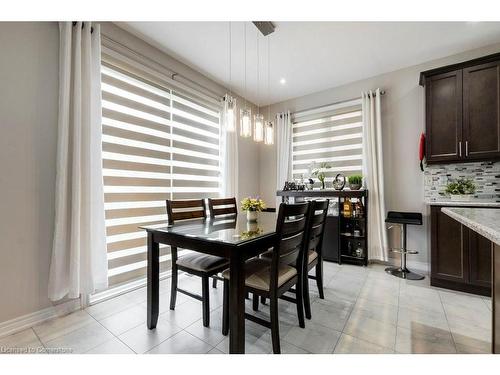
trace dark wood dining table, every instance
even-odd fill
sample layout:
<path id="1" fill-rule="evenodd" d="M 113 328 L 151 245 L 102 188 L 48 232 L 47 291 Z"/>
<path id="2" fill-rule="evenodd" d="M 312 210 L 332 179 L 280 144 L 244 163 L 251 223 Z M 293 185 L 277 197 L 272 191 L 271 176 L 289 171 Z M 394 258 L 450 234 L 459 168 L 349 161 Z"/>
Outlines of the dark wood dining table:
<path id="1" fill-rule="evenodd" d="M 257 222 L 248 222 L 245 214 L 231 215 L 222 217 L 202 219 L 194 219 L 159 228 L 143 227 L 147 232 L 147 325 L 150 330 L 156 328 L 159 315 L 159 277 L 160 273 L 159 260 L 159 244 L 165 244 L 202 253 L 223 257 L 229 260 L 230 277 L 229 288 L 229 353 L 245 353 L 245 274 L 244 269 L 245 261 L 267 250 L 272 247 L 276 235 L 275 231 L 277 214 L 273 212 L 259 212 Z"/>

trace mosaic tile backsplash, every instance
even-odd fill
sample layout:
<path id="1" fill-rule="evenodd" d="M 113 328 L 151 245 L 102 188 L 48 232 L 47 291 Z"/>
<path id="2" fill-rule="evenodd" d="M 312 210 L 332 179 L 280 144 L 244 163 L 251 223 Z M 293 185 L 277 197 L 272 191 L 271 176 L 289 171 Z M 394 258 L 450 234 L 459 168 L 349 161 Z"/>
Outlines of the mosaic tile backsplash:
<path id="1" fill-rule="evenodd" d="M 483 199 L 491 199 L 496 201 L 500 201 L 500 162 L 477 162 L 475 163 L 469 163 L 442 165 L 430 165 L 425 168 L 424 176 L 425 201 L 434 201 L 447 196 L 441 195 L 449 181 L 460 178 L 472 178 L 477 187 L 475 197 Z"/>

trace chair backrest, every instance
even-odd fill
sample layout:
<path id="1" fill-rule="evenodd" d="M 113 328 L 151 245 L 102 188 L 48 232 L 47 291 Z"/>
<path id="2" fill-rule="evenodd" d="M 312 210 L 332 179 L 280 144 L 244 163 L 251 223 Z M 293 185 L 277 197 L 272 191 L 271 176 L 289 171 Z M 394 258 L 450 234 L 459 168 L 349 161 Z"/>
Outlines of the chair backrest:
<path id="1" fill-rule="evenodd" d="M 195 200 L 166 200 L 167 210 L 167 219 L 169 224 L 174 224 L 175 221 L 181 220 L 185 220 L 199 218 L 206 218 L 206 207 L 204 199 L 197 199 Z"/>
<path id="2" fill-rule="evenodd" d="M 329 200 L 314 200 L 310 202 L 309 217 L 308 237 L 307 250 L 312 250 L 317 252 L 321 257 L 321 251 L 322 243 L 324 232 L 329 203 Z"/>
<path id="3" fill-rule="evenodd" d="M 236 197 L 230 198 L 209 198 L 208 201 L 210 216 L 213 217 L 221 215 L 237 214 L 237 208 Z"/>
<path id="4" fill-rule="evenodd" d="M 276 239 L 273 251 L 271 270 L 271 289 L 277 287 L 278 277 L 278 268 L 280 264 L 295 264 L 298 271 L 302 266 L 305 249 L 309 216 L 309 209 L 310 205 L 307 201 L 306 203 L 292 204 L 280 203 L 276 229 Z"/>

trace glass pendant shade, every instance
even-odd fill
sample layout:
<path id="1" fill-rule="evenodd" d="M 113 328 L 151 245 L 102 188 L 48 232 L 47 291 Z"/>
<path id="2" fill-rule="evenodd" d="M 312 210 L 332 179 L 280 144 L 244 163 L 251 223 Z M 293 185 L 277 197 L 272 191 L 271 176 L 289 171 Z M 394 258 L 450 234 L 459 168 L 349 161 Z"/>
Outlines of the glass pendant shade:
<path id="1" fill-rule="evenodd" d="M 236 99 L 228 95 L 226 95 L 225 100 L 225 108 L 226 124 L 225 124 L 227 133 L 228 132 L 234 132 L 236 129 L 236 118 L 235 114 L 236 108 Z"/>
<path id="2" fill-rule="evenodd" d="M 253 138 L 255 142 L 262 142 L 264 139 L 264 118 L 262 114 L 257 114 L 255 115 L 254 116 L 254 136 Z"/>
<path id="3" fill-rule="evenodd" d="M 251 110 L 249 109 L 241 109 L 240 114 L 240 135 L 245 138 L 251 137 L 252 133 L 251 114 Z"/>
<path id="4" fill-rule="evenodd" d="M 264 143 L 267 145 L 273 145 L 274 143 L 274 131 L 273 124 L 271 121 L 267 121 L 265 127 L 264 132 Z"/>

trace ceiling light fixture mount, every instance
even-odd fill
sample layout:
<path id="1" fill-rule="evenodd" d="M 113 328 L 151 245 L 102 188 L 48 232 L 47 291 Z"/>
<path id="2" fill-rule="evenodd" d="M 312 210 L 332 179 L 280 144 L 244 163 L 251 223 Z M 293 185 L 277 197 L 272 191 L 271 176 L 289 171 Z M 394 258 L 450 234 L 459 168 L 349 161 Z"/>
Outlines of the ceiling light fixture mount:
<path id="1" fill-rule="evenodd" d="M 252 22 L 262 34 L 264 36 L 266 36 L 274 32 L 276 28 L 274 24 L 270 21 L 252 21 Z"/>

